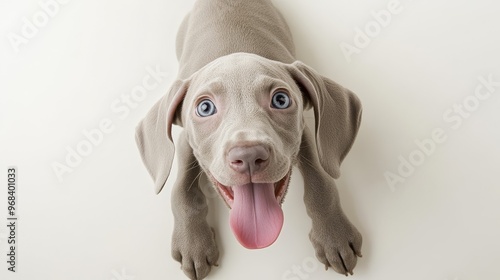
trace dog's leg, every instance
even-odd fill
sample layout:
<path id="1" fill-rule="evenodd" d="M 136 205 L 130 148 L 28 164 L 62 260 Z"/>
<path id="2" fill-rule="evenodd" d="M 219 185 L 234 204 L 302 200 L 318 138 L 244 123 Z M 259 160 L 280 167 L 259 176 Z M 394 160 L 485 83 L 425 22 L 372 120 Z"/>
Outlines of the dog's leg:
<path id="1" fill-rule="evenodd" d="M 172 209 L 174 216 L 174 228 L 172 240 L 172 254 L 173 258 L 181 263 L 181 268 L 189 278 L 199 280 L 205 278 L 210 271 L 212 266 L 217 266 L 219 254 L 215 241 L 213 229 L 209 227 L 206 218 L 208 211 L 206 199 L 198 184 L 199 177 L 202 171 L 201 170 L 191 148 L 186 139 L 185 132 L 183 132 L 180 137 L 177 149 L 178 156 L 179 170 L 177 178 L 172 194 Z"/>
<path id="2" fill-rule="evenodd" d="M 312 134 L 306 126 L 302 138 L 301 149 L 299 155 L 299 167 L 304 179 L 304 200 L 308 215 L 312 220 L 312 228 L 309 235 L 319 261 L 325 264 L 325 268 L 331 267 L 339 273 L 347 275 L 352 273 L 357 261 L 357 257 L 361 257 L 361 248 L 362 238 L 359 232 L 349 221 L 343 212 L 340 205 L 338 192 L 335 185 L 334 179 L 325 172 L 321 166 L 315 147 L 314 140 Z"/>

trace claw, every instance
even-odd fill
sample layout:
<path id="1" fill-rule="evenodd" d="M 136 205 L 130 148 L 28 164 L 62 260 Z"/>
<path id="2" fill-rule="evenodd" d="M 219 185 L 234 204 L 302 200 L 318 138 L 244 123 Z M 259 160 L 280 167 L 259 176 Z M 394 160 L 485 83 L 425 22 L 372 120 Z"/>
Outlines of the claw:
<path id="1" fill-rule="evenodd" d="M 343 258 L 342 257 L 339 251 L 338 254 L 338 255 L 342 263 L 342 265 L 344 269 L 345 272 L 346 270 L 345 275 L 346 276 L 348 276 L 348 270 Z"/>
<path id="2" fill-rule="evenodd" d="M 352 250 L 355 254 L 357 256 L 361 258 L 362 257 L 362 253 L 361 252 L 357 252 L 357 251 L 354 247 L 353 243 L 351 242 L 349 242 L 349 245 Z"/>

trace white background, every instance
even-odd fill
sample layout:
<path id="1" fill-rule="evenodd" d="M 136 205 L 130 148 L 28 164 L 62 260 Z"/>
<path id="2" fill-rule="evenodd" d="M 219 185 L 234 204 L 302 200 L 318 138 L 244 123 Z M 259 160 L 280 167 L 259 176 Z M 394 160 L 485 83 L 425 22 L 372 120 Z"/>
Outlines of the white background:
<path id="1" fill-rule="evenodd" d="M 380 30 L 373 29 L 371 41 L 348 60 L 339 46 L 343 42 L 355 46 L 356 27 L 362 29 L 374 22 L 372 13 L 387 8 L 388 0 L 337 1 L 317 0 L 276 0 L 275 4 L 282 11 L 292 30 L 299 59 L 357 93 L 364 105 L 363 121 L 356 143 L 344 163 L 338 184 L 344 210 L 364 236 L 363 254 L 351 279 L 466 280 L 500 278 L 500 192 L 498 178 L 500 163 L 500 86 L 489 97 L 479 100 L 473 96 L 481 76 L 500 82 L 500 6 L 497 1 L 420 1 L 400 0 L 400 11 Z M 43 10 L 37 1 L 0 0 L 0 138 L 1 218 L 6 216 L 6 166 L 18 166 L 18 273 L 9 273 L 5 262 L 7 229 L 5 217 L 0 224 L 0 278 L 30 280 L 122 280 L 185 279 L 179 264 L 170 257 L 170 244 L 173 222 L 170 206 L 170 192 L 175 176 L 171 177 L 163 192 L 157 196 L 135 146 L 134 127 L 149 109 L 167 90 L 177 73 L 174 43 L 177 28 L 194 1 L 70 0 L 15 51 L 8 38 L 14 34 L 21 36 L 25 17 L 30 21 Z M 344 279 L 331 270 L 327 271 L 316 260 L 307 236 L 310 226 L 302 201 L 303 187 L 299 172 L 295 172 L 284 207 L 285 224 L 278 241 L 268 249 L 252 251 L 239 246 L 228 226 L 228 212 L 220 199 L 210 194 L 210 224 L 216 228 L 220 252 L 220 267 L 214 269 L 207 279 Z M 104 119 L 109 119 L 114 128 L 59 180 L 52 166 L 55 162 L 66 164 L 67 148 L 73 149 L 86 140 L 82 130 L 95 130 Z M 167 74 L 128 114 L 116 112 L 111 106 L 126 106 L 119 98 L 128 96 L 156 66 Z M 447 140 L 438 144 L 423 158 L 415 141 L 429 139 L 437 128 Z M 411 154 L 415 163 L 412 174 L 399 174 L 400 156 L 408 160 Z M 470 111 L 463 118 L 449 109 L 465 100 Z M 404 177 L 391 188 L 385 176 L 386 171 Z"/>

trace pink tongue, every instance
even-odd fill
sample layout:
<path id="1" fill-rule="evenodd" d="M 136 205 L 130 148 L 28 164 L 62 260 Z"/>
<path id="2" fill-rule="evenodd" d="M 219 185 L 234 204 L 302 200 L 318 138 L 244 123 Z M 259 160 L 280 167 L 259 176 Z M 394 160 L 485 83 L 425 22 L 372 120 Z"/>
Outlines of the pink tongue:
<path id="1" fill-rule="evenodd" d="M 249 249 L 258 249 L 268 247 L 277 239 L 282 227 L 284 219 L 282 210 L 278 202 L 275 197 L 274 190 L 274 184 L 270 183 L 254 184 L 250 183 L 242 186 L 236 186 L 232 188 L 234 193 L 234 199 L 230 213 L 230 225 L 239 242 L 245 247 Z"/>

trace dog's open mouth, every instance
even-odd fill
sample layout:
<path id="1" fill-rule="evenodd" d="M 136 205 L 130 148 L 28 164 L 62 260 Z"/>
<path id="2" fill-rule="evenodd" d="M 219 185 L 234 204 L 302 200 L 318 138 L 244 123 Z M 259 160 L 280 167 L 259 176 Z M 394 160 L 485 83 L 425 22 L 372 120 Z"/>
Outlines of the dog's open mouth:
<path id="1" fill-rule="evenodd" d="M 239 186 L 225 186 L 220 183 L 211 176 L 219 192 L 230 208 L 230 225 L 239 242 L 245 247 L 251 249 L 258 249 L 267 247 L 274 243 L 279 235 L 284 221 L 283 213 L 281 206 L 288 187 L 291 171 L 290 171 L 280 180 L 273 183 L 250 183 Z"/>

